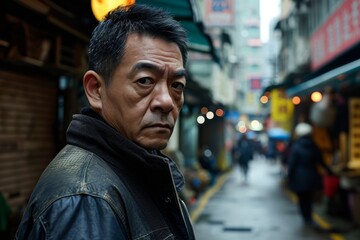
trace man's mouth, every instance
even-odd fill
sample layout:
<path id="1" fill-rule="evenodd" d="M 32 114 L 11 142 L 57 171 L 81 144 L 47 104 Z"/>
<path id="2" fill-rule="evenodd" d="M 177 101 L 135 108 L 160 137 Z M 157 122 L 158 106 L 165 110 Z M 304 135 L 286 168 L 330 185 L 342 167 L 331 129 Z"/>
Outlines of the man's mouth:
<path id="1" fill-rule="evenodd" d="M 172 130 L 172 126 L 170 124 L 162 123 L 156 123 L 158 124 L 153 124 L 149 127 L 154 128 L 160 128 L 165 129 Z"/>

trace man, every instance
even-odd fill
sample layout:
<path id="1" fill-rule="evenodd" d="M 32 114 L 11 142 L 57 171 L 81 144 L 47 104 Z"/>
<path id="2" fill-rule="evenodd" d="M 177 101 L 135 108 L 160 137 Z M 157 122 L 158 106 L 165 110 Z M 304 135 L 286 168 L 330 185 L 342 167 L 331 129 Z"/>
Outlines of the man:
<path id="1" fill-rule="evenodd" d="M 67 133 L 67 145 L 53 160 L 42 175 L 30 198 L 27 209 L 17 232 L 16 239 L 157 239 L 195 239 L 185 205 L 178 197 L 178 192 L 184 184 L 183 177 L 172 160 L 159 152 L 167 146 L 184 99 L 183 93 L 186 82 L 187 39 L 184 29 L 168 14 L 161 10 L 142 5 L 135 5 L 117 9 L 109 14 L 94 30 L 89 47 L 89 69 L 83 77 L 83 85 L 91 108 L 85 108 L 81 113 L 74 116 Z"/>

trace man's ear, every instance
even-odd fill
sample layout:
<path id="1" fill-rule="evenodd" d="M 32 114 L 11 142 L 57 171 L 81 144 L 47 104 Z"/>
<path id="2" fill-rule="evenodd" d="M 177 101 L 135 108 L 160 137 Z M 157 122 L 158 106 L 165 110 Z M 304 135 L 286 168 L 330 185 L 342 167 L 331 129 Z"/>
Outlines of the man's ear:
<path id="1" fill-rule="evenodd" d="M 85 74 L 83 78 L 83 86 L 88 100 L 91 107 L 95 110 L 100 112 L 102 110 L 101 91 L 104 86 L 104 82 L 102 77 L 94 71 L 90 70 L 85 73 Z"/>

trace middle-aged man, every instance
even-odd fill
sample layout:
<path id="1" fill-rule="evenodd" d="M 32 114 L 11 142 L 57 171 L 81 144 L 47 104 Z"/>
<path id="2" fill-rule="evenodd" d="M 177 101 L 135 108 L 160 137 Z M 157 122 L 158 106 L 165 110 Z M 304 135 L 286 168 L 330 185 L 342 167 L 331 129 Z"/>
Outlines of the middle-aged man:
<path id="1" fill-rule="evenodd" d="M 174 162 L 160 152 L 167 145 L 184 100 L 183 92 L 186 84 L 187 39 L 184 29 L 167 13 L 162 10 L 142 5 L 134 5 L 112 11 L 94 30 L 89 44 L 89 70 L 84 74 L 83 85 L 90 106 L 74 116 L 67 132 L 67 144 L 52 161 L 42 175 L 31 196 L 26 210 L 17 232 L 15 239 L 106 239 L 151 239 L 155 240 L 168 239 L 195 239 L 189 216 L 185 204 L 178 196 L 178 191 L 184 186 L 184 179 Z"/>

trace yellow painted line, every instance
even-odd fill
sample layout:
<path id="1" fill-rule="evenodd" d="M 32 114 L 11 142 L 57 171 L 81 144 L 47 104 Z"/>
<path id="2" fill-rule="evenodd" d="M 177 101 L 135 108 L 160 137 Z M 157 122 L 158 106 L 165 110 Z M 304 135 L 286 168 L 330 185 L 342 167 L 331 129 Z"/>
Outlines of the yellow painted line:
<path id="1" fill-rule="evenodd" d="M 313 217 L 316 223 L 324 229 L 326 230 L 330 230 L 332 227 L 328 222 L 319 215 L 315 213 L 313 213 Z M 329 235 L 331 240 L 345 240 L 345 238 L 340 234 L 334 233 L 330 233 Z"/>
<path id="2" fill-rule="evenodd" d="M 204 194 L 200 199 L 198 204 L 194 210 L 192 211 L 190 215 L 192 222 L 196 222 L 196 221 L 201 214 L 208 202 L 213 195 L 220 190 L 223 185 L 230 175 L 231 172 L 228 173 L 223 175 L 222 175 L 219 177 L 215 185 L 207 190 Z"/>
<path id="3" fill-rule="evenodd" d="M 324 219 L 319 215 L 317 213 L 313 213 L 313 218 L 316 223 L 325 230 L 328 230 L 332 228 L 332 226 Z M 296 195 L 292 192 L 286 189 L 284 189 L 285 193 L 293 203 L 298 203 L 298 200 Z M 345 239 L 341 234 L 329 233 L 331 240 L 345 240 Z"/>
<path id="4" fill-rule="evenodd" d="M 342 235 L 338 234 L 330 234 L 330 236 L 331 240 L 345 240 L 345 239 Z"/>
<path id="5" fill-rule="evenodd" d="M 285 193 L 288 197 L 293 203 L 298 203 L 298 200 L 296 195 L 292 192 L 286 189 L 284 189 Z"/>
<path id="6" fill-rule="evenodd" d="M 313 218 L 317 224 L 323 228 L 323 229 L 327 230 L 331 229 L 331 225 L 317 214 L 315 213 L 313 213 Z"/>

